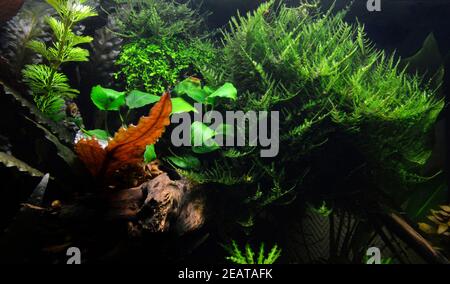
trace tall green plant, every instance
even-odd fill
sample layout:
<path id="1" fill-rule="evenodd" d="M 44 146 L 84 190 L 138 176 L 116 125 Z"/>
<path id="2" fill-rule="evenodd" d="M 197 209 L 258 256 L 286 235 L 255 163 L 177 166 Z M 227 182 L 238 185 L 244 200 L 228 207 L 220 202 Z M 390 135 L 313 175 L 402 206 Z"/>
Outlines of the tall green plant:
<path id="1" fill-rule="evenodd" d="M 235 148 L 231 159 L 224 155 L 223 160 L 232 163 L 234 172 L 244 172 L 255 167 L 260 176 L 254 179 L 253 187 L 258 189 L 251 200 L 266 205 L 284 196 L 292 190 L 315 189 L 325 182 L 318 177 L 332 173 L 336 175 L 336 163 L 340 164 L 339 170 L 349 167 L 341 176 L 332 177 L 336 182 L 344 184 L 346 175 L 363 182 L 356 185 L 355 190 L 369 189 L 381 189 L 394 194 L 406 191 L 429 178 L 421 176 L 421 169 L 431 153 L 432 132 L 436 118 L 443 107 L 443 101 L 436 98 L 434 89 L 419 76 L 411 76 L 399 67 L 396 58 L 376 49 L 367 38 L 361 25 L 350 25 L 343 20 L 345 13 L 320 13 L 315 4 L 305 4 L 298 7 L 288 7 L 271 1 L 263 4 L 255 11 L 232 19 L 229 29 L 224 32 L 223 50 L 220 62 L 202 71 L 209 85 L 218 86 L 226 82 L 234 83 L 240 97 L 230 109 L 280 111 L 280 154 L 273 159 L 260 159 L 258 150 L 249 154 L 247 149 Z"/>
<path id="2" fill-rule="evenodd" d="M 47 0 L 46 2 L 54 8 L 59 17 L 47 17 L 46 22 L 52 29 L 54 40 L 51 45 L 47 46 L 44 42 L 33 40 L 27 46 L 44 57 L 48 64 L 43 64 L 27 65 L 23 71 L 24 80 L 30 88 L 35 102 L 38 108 L 49 117 L 56 121 L 60 120 L 64 118 L 64 112 L 65 99 L 70 99 L 75 97 L 79 92 L 71 88 L 67 76 L 59 71 L 61 66 L 65 63 L 70 62 L 77 62 L 88 61 L 89 52 L 85 49 L 78 47 L 78 45 L 91 42 L 93 39 L 88 36 L 81 36 L 74 33 L 73 29 L 77 23 L 89 17 L 97 15 L 93 8 L 84 4 L 87 0 Z"/>

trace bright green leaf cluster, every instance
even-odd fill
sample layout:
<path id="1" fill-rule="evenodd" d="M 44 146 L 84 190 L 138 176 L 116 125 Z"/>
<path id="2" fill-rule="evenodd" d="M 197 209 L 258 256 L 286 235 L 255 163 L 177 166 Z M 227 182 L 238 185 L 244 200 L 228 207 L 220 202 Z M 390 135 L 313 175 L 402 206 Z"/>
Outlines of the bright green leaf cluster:
<path id="1" fill-rule="evenodd" d="M 155 149 L 155 145 L 148 145 L 144 154 L 144 159 L 145 163 L 149 163 L 157 159 L 157 155 Z"/>
<path id="2" fill-rule="evenodd" d="M 188 155 L 184 156 L 170 156 L 166 159 L 175 166 L 182 169 L 198 169 L 201 167 L 201 163 L 199 159 L 194 156 Z"/>
<path id="3" fill-rule="evenodd" d="M 323 184 L 323 180 L 313 180 L 324 173 L 335 172 L 336 162 L 349 161 L 343 164 L 350 167 L 349 155 L 362 167 L 357 173 L 342 168 L 342 177 L 352 174 L 353 180 L 364 181 L 354 189 L 373 188 L 391 192 L 407 192 L 413 185 L 426 181 L 420 172 L 430 155 L 432 147 L 432 131 L 438 115 L 443 107 L 443 101 L 437 98 L 435 90 L 418 76 L 409 74 L 399 67 L 398 60 L 375 48 L 366 37 L 363 26 L 347 24 L 344 20 L 345 13 L 324 13 L 312 5 L 301 5 L 297 7 L 288 7 L 278 1 L 268 1 L 252 12 L 234 18 L 224 33 L 223 50 L 212 71 L 205 74 L 207 84 L 217 86 L 226 82 L 233 83 L 239 93 L 239 99 L 229 108 L 247 111 L 280 111 L 280 152 L 275 159 L 261 159 L 256 151 L 242 159 L 230 158 L 234 166 L 230 171 L 245 172 L 256 164 L 260 175 L 257 180 L 259 204 L 267 204 L 266 200 L 273 200 L 293 190 L 308 190 L 301 186 L 304 177 L 303 173 L 308 172 L 308 185 Z M 236 148 L 235 152 L 248 153 L 247 149 Z M 337 177 L 336 183 L 348 184 Z M 311 161 L 315 161 L 316 168 L 311 169 Z"/>
<path id="4" fill-rule="evenodd" d="M 190 41 L 173 38 L 154 38 L 150 39 L 142 39 L 124 46 L 119 58 L 116 63 L 120 66 L 119 72 L 115 74 L 116 79 L 124 80 L 128 90 L 142 90 L 153 95 L 159 95 L 175 85 L 177 81 L 186 76 L 200 75 L 197 66 L 201 66 L 209 63 L 215 56 L 215 50 L 211 43 L 203 41 L 195 40 Z"/>
<path id="5" fill-rule="evenodd" d="M 79 22 L 85 19 L 96 15 L 95 9 L 85 4 L 86 0 L 47 0 L 47 3 L 51 5 L 58 14 L 59 18 L 51 17 L 47 17 L 46 20 L 52 31 L 54 36 L 54 42 L 48 46 L 43 42 L 35 40 L 29 42 L 28 47 L 45 58 L 49 65 L 27 65 L 23 71 L 24 80 L 29 86 L 32 92 L 37 107 L 46 115 L 55 120 L 60 120 L 64 118 L 64 100 L 75 97 L 79 92 L 70 88 L 67 77 L 59 71 L 62 64 L 68 62 L 77 62 L 88 61 L 89 52 L 77 45 L 92 42 L 92 37 L 78 35 L 73 32 L 74 26 Z"/>
<path id="6" fill-rule="evenodd" d="M 280 250 L 276 244 L 269 252 L 266 256 L 265 246 L 262 242 L 257 253 L 253 250 L 249 244 L 246 245 L 244 250 L 242 250 L 238 247 L 237 243 L 233 239 L 232 244 L 224 247 L 230 254 L 230 255 L 227 259 L 236 264 L 274 264 L 281 255 L 281 248 Z"/>
<path id="7" fill-rule="evenodd" d="M 108 141 L 108 140 L 110 137 L 109 133 L 107 131 L 100 129 L 94 129 L 96 130 L 84 131 L 84 132 L 86 135 L 90 137 L 94 137 L 100 140 Z"/>
<path id="8" fill-rule="evenodd" d="M 180 95 L 186 95 L 195 101 L 207 105 L 212 105 L 214 106 L 218 98 L 223 98 L 231 100 L 236 101 L 237 97 L 237 90 L 232 83 L 226 83 L 222 86 L 216 90 L 208 86 L 202 87 L 200 80 L 196 78 L 191 77 L 186 79 L 180 83 L 174 88 L 174 92 Z"/>
<path id="9" fill-rule="evenodd" d="M 168 0 L 114 0 L 116 7 L 111 15 L 112 19 L 117 27 L 118 32 L 125 37 L 134 39 L 155 37 L 164 38 L 171 38 L 175 36 L 186 38 L 191 38 L 199 32 L 203 19 L 196 10 L 191 8 L 190 1 L 186 3 L 180 3 L 180 1 Z"/>
<path id="10" fill-rule="evenodd" d="M 110 89 L 104 88 L 100 86 L 97 86 L 92 89 L 91 95 L 91 99 L 98 109 L 102 110 L 113 111 L 119 111 L 121 106 L 125 105 L 126 101 L 125 96 L 125 92 L 120 92 Z"/>

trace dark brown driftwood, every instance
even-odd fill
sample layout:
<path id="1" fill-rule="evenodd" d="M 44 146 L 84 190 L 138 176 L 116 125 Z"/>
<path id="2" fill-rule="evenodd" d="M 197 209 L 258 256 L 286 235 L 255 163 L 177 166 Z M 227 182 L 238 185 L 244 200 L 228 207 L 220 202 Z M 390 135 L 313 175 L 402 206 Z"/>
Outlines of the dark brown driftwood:
<path id="1" fill-rule="evenodd" d="M 132 222 L 131 226 L 134 232 L 139 229 L 143 231 L 154 232 L 167 232 L 172 231 L 180 235 L 199 229 L 205 223 L 206 215 L 205 197 L 200 189 L 194 186 L 186 180 L 171 180 L 167 174 L 164 173 L 138 187 L 123 190 L 110 195 L 110 209 L 108 217 L 113 219 L 118 218 L 130 219 Z"/>

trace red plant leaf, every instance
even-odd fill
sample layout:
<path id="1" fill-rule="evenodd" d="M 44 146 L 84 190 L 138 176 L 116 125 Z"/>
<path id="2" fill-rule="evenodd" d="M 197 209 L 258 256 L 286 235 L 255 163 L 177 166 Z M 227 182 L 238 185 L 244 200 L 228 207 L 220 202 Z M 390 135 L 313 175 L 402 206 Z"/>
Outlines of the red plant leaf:
<path id="1" fill-rule="evenodd" d="M 82 139 L 75 145 L 75 149 L 79 157 L 85 164 L 92 175 L 97 176 L 101 175 L 105 176 L 109 176 L 126 165 L 139 163 L 142 162 L 144 153 L 147 145 L 151 145 L 157 142 L 164 132 L 166 127 L 170 124 L 170 115 L 172 111 L 172 106 L 169 93 L 165 93 L 160 100 L 151 110 L 149 115 L 141 118 L 137 126 L 130 125 L 128 128 L 122 128 L 117 132 L 112 140 L 110 140 L 106 149 L 102 149 L 99 143 L 94 139 Z"/>
<path id="2" fill-rule="evenodd" d="M 100 172 L 102 170 L 103 164 L 106 158 L 106 151 L 104 150 L 96 139 L 81 139 L 75 146 L 75 150 L 79 158 L 82 160 L 86 167 L 92 175 L 97 176 Z"/>

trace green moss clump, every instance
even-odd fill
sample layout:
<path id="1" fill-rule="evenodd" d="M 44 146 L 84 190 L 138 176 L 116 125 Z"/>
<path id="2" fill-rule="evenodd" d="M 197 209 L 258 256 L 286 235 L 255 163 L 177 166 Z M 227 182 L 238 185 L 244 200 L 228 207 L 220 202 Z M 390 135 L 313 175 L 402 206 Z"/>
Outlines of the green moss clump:
<path id="1" fill-rule="evenodd" d="M 201 30 L 200 27 L 203 23 L 203 19 L 197 11 L 191 7 L 190 2 L 182 3 L 172 0 L 114 0 L 116 7 L 111 15 L 112 19 L 116 26 L 118 32 L 126 38 L 134 39 L 155 37 L 167 37 L 171 38 L 175 36 L 185 38 L 189 38 L 195 35 Z"/>
<path id="2" fill-rule="evenodd" d="M 260 159 L 258 151 L 243 155 L 249 149 L 235 148 L 233 158 L 223 157 L 219 164 L 232 164 L 230 171 L 236 173 L 249 172 L 250 168 L 254 174 L 252 188 L 258 189 L 251 201 L 255 201 L 262 207 L 293 192 L 331 188 L 336 195 L 344 186 L 353 191 L 370 189 L 394 192 L 405 192 L 427 179 L 421 176 L 423 166 L 431 154 L 432 144 L 432 131 L 437 117 L 444 105 L 442 101 L 436 98 L 434 90 L 418 76 L 411 76 L 398 67 L 398 60 L 376 49 L 365 36 L 363 26 L 347 24 L 343 19 L 345 14 L 320 13 L 316 5 L 306 4 L 292 8 L 271 1 L 261 5 L 256 11 L 232 19 L 229 29 L 224 32 L 223 51 L 221 57 L 214 66 L 203 71 L 208 84 L 216 86 L 230 81 L 237 87 L 239 94 L 238 102 L 230 109 L 280 111 L 280 154 L 272 159 Z M 243 153 L 242 158 L 235 158 L 239 152 Z M 196 177 L 201 181 L 201 172 Z"/>
<path id="3" fill-rule="evenodd" d="M 207 41 L 203 42 L 199 40 L 188 41 L 175 38 L 151 38 L 149 39 L 142 39 L 125 45 L 116 64 L 120 65 L 120 70 L 115 75 L 117 79 L 123 79 L 126 83 L 127 89 L 131 90 L 136 89 L 145 91 L 150 94 L 159 95 L 171 87 L 181 78 L 187 76 L 198 76 L 199 74 L 197 66 L 208 64 L 215 56 L 215 48 Z"/>

